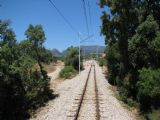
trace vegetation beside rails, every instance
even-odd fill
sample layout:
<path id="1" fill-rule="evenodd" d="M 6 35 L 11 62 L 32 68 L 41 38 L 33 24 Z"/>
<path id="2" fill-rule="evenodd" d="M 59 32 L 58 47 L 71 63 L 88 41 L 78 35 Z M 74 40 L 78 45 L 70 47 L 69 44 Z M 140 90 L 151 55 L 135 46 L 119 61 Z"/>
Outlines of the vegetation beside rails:
<path id="1" fill-rule="evenodd" d="M 64 79 L 69 78 L 70 78 L 74 76 L 78 73 L 79 67 L 79 53 L 78 48 L 71 47 L 69 48 L 68 49 L 66 55 L 64 57 L 64 63 L 65 65 L 64 69 L 62 69 L 59 75 L 61 78 L 66 78 Z M 83 69 L 82 56 L 81 58 L 81 70 Z"/>
<path id="2" fill-rule="evenodd" d="M 101 32 L 105 37 L 105 42 L 107 46 L 106 58 L 108 70 L 108 80 L 110 84 L 117 86 L 120 95 L 122 100 L 132 106 L 136 103 L 139 104 L 139 108 L 141 112 L 147 120 L 159 120 L 160 118 L 160 86 L 160 41 L 160 24 L 159 20 L 160 14 L 158 14 L 160 9 L 160 5 L 158 0 L 146 1 L 128 1 L 130 2 L 123 1 L 99 0 L 100 7 L 107 7 L 110 12 L 104 10 L 103 14 L 101 18 L 102 22 Z"/>
<path id="3" fill-rule="evenodd" d="M 48 64 L 55 60 L 50 52 L 50 51 L 46 49 L 43 45 L 45 41 L 45 34 L 41 25 L 29 25 L 29 26 L 25 33 L 27 39 L 20 42 L 16 42 L 16 37 L 14 31 L 10 27 L 9 21 L 0 21 L 0 120 L 21 120 L 28 119 L 31 115 L 38 107 L 42 106 L 49 100 L 55 97 L 52 92 L 49 88 L 49 78 L 46 71 L 44 69 L 43 64 Z"/>

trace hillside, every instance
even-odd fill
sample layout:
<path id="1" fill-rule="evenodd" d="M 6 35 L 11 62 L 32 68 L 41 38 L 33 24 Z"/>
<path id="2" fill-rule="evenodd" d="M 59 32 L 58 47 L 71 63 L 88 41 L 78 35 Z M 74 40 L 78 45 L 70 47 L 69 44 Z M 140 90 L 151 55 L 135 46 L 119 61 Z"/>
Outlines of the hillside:
<path id="1" fill-rule="evenodd" d="M 62 55 L 60 51 L 56 49 L 52 49 L 51 52 L 53 55 L 54 56 L 59 57 L 63 56 Z"/>
<path id="2" fill-rule="evenodd" d="M 104 46 L 98 46 L 94 45 L 96 46 L 81 46 L 82 53 L 86 52 L 84 53 L 87 55 L 88 55 L 92 53 L 104 53 L 106 49 L 106 47 Z"/>
<path id="3" fill-rule="evenodd" d="M 85 52 L 85 55 L 90 55 L 92 53 L 98 53 L 96 52 L 100 53 L 104 53 L 106 49 L 106 47 L 105 46 L 101 46 L 96 45 L 92 46 L 81 46 L 81 50 L 83 55 Z M 62 54 L 63 55 L 65 55 L 67 53 L 67 49 L 63 51 Z"/>

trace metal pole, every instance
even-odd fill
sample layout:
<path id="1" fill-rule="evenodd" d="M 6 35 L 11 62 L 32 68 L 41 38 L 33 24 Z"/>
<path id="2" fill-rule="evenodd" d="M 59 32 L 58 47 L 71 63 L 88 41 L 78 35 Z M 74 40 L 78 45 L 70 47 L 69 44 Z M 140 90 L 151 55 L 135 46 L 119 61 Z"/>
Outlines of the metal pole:
<path id="1" fill-rule="evenodd" d="M 85 62 L 85 46 L 84 48 L 84 58 L 83 58 Z"/>
<path id="2" fill-rule="evenodd" d="M 86 60 L 86 50 L 84 48 L 84 60 Z"/>
<path id="3" fill-rule="evenodd" d="M 81 71 L 81 70 L 80 66 L 81 68 L 81 57 L 80 59 L 81 55 L 81 43 L 90 38 L 94 36 L 93 35 L 89 36 L 88 37 L 88 38 L 82 40 L 80 36 L 80 34 L 78 34 L 79 40 L 79 76 Z"/>
<path id="4" fill-rule="evenodd" d="M 79 37 L 79 74 L 80 76 L 80 71 L 81 69 L 80 68 L 81 64 L 80 61 L 81 63 L 80 58 L 81 57 L 80 53 L 81 55 L 80 51 L 81 53 L 80 49 L 81 39 Z"/>
<path id="5" fill-rule="evenodd" d="M 97 62 L 98 60 L 98 56 L 99 52 L 98 54 L 99 48 L 99 46 L 97 46 L 96 56 Z"/>

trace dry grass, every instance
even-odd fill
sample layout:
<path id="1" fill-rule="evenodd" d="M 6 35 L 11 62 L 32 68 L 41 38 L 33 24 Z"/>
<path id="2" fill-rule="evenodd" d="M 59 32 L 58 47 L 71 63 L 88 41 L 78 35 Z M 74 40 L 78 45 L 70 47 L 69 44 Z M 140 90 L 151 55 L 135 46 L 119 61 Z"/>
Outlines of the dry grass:
<path id="1" fill-rule="evenodd" d="M 53 62 L 49 64 L 43 64 L 44 70 L 48 72 L 46 73 L 49 73 L 54 72 L 56 67 L 55 68 L 56 64 L 56 63 Z"/>

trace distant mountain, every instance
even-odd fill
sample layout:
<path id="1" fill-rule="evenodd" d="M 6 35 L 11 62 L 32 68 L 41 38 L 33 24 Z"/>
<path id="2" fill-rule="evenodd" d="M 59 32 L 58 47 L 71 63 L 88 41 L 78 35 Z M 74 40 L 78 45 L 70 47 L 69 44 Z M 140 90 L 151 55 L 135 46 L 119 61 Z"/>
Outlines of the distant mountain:
<path id="1" fill-rule="evenodd" d="M 81 46 L 81 50 L 83 54 L 85 52 L 86 55 L 93 53 L 104 53 L 106 49 L 106 47 L 104 46 L 100 46 L 97 45 L 93 46 Z"/>
<path id="2" fill-rule="evenodd" d="M 83 55 L 85 52 L 85 55 L 90 55 L 92 53 L 104 53 L 106 49 L 106 47 L 104 46 L 100 46 L 96 45 L 92 46 L 93 45 L 90 45 L 86 46 L 81 46 L 81 51 Z M 60 51 L 56 49 L 52 49 L 51 52 L 53 55 L 53 56 L 60 57 L 66 55 L 66 54 L 68 50 L 68 47 L 67 49 L 61 52 Z"/>
<path id="3" fill-rule="evenodd" d="M 88 45 L 90 46 L 81 46 L 81 51 L 83 55 L 85 52 L 85 55 L 90 55 L 92 53 L 104 53 L 106 49 L 106 47 L 104 46 L 100 46 L 96 45 L 92 46 Z M 62 56 L 63 56 L 67 53 L 67 49 L 62 52 Z M 78 47 L 77 46 L 77 48 L 78 48 Z"/>
<path id="4" fill-rule="evenodd" d="M 54 56 L 59 57 L 63 56 L 62 55 L 60 51 L 56 49 L 52 49 L 51 52 L 53 55 Z"/>
<path id="5" fill-rule="evenodd" d="M 62 51 L 62 56 L 65 56 L 67 54 L 68 50 L 67 48 L 66 50 Z"/>

